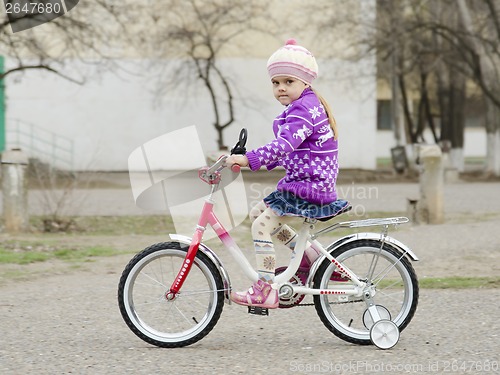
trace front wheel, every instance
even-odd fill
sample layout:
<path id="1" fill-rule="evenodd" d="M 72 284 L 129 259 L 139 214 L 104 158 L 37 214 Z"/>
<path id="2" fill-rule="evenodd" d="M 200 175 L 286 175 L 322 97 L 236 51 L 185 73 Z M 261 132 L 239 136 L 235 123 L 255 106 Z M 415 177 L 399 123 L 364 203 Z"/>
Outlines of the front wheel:
<path id="1" fill-rule="evenodd" d="M 186 346 L 196 342 L 208 334 L 216 324 L 222 312 L 224 300 L 223 282 L 219 272 L 211 260 L 200 251 L 196 255 L 191 269 L 180 291 L 173 301 L 167 300 L 166 295 L 172 283 L 180 270 L 186 255 L 188 247 L 175 242 L 167 242 L 150 246 L 135 256 L 126 267 L 119 281 L 118 294 L 118 301 L 121 314 L 128 327 L 141 339 L 156 346 L 170 348 Z"/>
<path id="2" fill-rule="evenodd" d="M 417 278 L 413 268 L 405 256 L 398 250 L 389 244 L 373 240 L 362 240 L 342 245 L 332 252 L 332 256 L 356 274 L 359 279 L 367 282 L 367 287 L 382 317 L 387 318 L 394 322 L 401 332 L 407 326 L 416 311 L 419 291 Z M 314 302 L 317 313 L 322 321 L 328 329 L 341 339 L 356 344 L 367 345 L 372 343 L 370 336 L 370 329 L 374 325 L 367 317 L 367 304 L 362 297 L 356 297 L 331 294 L 314 295 Z M 347 279 L 340 281 L 332 277 L 333 272 L 339 272 L 333 263 L 326 258 L 320 266 L 314 278 L 314 288 L 333 289 L 341 283 L 343 287 L 353 283 Z"/>

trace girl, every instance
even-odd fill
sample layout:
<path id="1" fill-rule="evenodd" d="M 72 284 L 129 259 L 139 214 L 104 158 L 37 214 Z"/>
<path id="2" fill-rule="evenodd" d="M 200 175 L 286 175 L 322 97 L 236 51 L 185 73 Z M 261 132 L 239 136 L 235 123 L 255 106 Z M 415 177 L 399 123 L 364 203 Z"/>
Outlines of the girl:
<path id="1" fill-rule="evenodd" d="M 338 172 L 337 152 L 338 152 L 336 124 L 328 105 L 312 88 L 311 83 L 318 75 L 318 67 L 314 56 L 306 49 L 296 44 L 295 40 L 290 39 L 269 58 L 267 66 L 273 87 L 274 96 L 285 108 L 284 112 L 274 120 L 273 129 L 276 138 L 268 144 L 248 152 L 244 155 L 232 155 L 226 160 L 227 165 L 237 164 L 255 171 L 264 165 L 269 171 L 280 164 L 286 169 L 286 176 L 278 182 L 277 189 L 260 204 L 251 211 L 250 215 L 253 220 L 252 233 L 256 254 L 259 279 L 245 292 L 232 292 L 231 299 L 237 304 L 267 308 L 277 308 L 279 304 L 278 292 L 273 284 L 275 273 L 275 253 L 271 235 L 276 235 L 278 239 L 293 250 L 296 233 L 284 223 L 289 216 L 316 218 L 332 216 L 346 207 L 348 202 L 337 199 L 335 185 Z M 307 267 L 319 256 L 310 245 L 306 250 L 301 266 Z"/>

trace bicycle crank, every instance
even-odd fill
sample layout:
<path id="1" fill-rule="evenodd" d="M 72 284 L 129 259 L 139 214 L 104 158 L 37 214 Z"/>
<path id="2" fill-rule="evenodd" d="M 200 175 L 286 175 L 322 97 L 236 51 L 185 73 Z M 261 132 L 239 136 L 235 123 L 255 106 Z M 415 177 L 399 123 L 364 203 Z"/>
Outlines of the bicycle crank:
<path id="1" fill-rule="evenodd" d="M 290 278 L 289 282 L 282 285 L 279 291 L 280 296 L 279 301 L 279 308 L 290 308 L 296 306 L 298 306 L 305 296 L 304 294 L 293 293 L 293 286 L 305 286 L 307 279 L 308 273 L 297 271 L 297 273 Z M 287 267 L 280 267 L 275 270 L 275 275 L 279 275 L 287 269 Z"/>

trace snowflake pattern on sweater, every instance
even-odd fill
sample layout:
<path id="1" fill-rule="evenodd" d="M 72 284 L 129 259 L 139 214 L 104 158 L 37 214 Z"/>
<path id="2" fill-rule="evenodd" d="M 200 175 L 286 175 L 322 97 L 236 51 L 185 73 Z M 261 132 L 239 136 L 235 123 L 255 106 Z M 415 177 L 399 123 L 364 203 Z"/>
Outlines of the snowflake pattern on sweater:
<path id="1" fill-rule="evenodd" d="M 278 182 L 277 189 L 281 191 L 288 191 L 303 199 L 315 204 L 326 204 L 335 201 L 337 197 L 335 186 L 338 173 L 338 142 L 334 138 L 326 113 L 319 100 L 312 90 L 307 88 L 298 99 L 287 106 L 282 114 L 273 121 L 273 129 L 276 139 L 263 146 L 246 153 L 252 170 L 257 170 L 262 166 L 266 166 L 269 171 L 279 165 L 283 166 L 286 171 L 286 176 Z"/>

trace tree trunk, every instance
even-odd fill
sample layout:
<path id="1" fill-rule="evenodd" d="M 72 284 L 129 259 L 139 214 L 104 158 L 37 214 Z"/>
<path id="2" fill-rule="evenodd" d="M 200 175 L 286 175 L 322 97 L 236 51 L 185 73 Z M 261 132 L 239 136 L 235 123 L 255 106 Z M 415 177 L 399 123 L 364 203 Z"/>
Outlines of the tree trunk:
<path id="1" fill-rule="evenodd" d="M 462 75 L 455 73 L 452 68 L 450 79 L 451 84 L 450 89 L 450 111 L 449 113 L 451 129 L 451 149 L 450 158 L 451 166 L 460 172 L 464 172 L 464 155 L 463 151 L 465 126 L 465 103 L 466 99 L 465 94 L 465 79 Z"/>
<path id="2" fill-rule="evenodd" d="M 408 140 L 406 139 L 404 115 L 403 114 L 403 107 L 401 95 L 401 91 L 399 81 L 399 76 L 402 69 L 402 49 L 398 42 L 397 37 L 392 39 L 393 47 L 392 45 L 391 66 L 391 92 L 392 96 L 391 111 L 394 134 L 396 142 L 396 146 L 406 145 Z M 402 7 L 400 3 L 395 3 L 390 14 L 391 14 L 393 18 L 391 23 L 394 30 L 395 35 L 399 34 L 400 23 L 401 19 L 400 16 Z"/>
<path id="3" fill-rule="evenodd" d="M 398 81 L 399 61 L 398 52 L 397 50 L 393 52 L 392 58 L 392 62 L 391 85 L 392 96 L 391 111 L 393 126 L 394 134 L 396 142 L 396 146 L 406 145 L 404 121 L 402 110 L 401 93 Z"/>
<path id="4" fill-rule="evenodd" d="M 500 109 L 493 103 L 489 100 L 487 100 L 487 114 L 486 118 L 487 142 L 487 149 L 485 171 L 487 175 L 500 176 Z"/>
<path id="5" fill-rule="evenodd" d="M 498 81 L 495 72 L 495 67 L 492 62 L 488 57 L 485 48 L 477 39 L 473 38 L 474 32 L 470 12 L 465 0 L 457 0 L 460 18 L 463 24 L 464 28 L 471 37 L 469 42 L 478 56 L 481 76 L 486 88 L 489 93 L 499 93 Z M 500 176 L 500 143 L 499 139 L 500 127 L 500 120 L 498 116 L 500 113 L 500 109 L 491 96 L 487 95 L 487 122 L 486 126 L 487 138 L 487 150 L 486 173 L 496 176 Z M 493 2 L 487 2 L 491 9 L 495 8 Z"/>
<path id="6" fill-rule="evenodd" d="M 416 135 L 414 131 L 414 122 L 411 115 L 410 106 L 407 96 L 406 85 L 404 75 L 400 73 L 399 78 L 399 82 L 400 90 L 402 97 L 402 102 L 404 113 L 405 123 L 406 139 L 413 144 L 417 143 Z"/>

